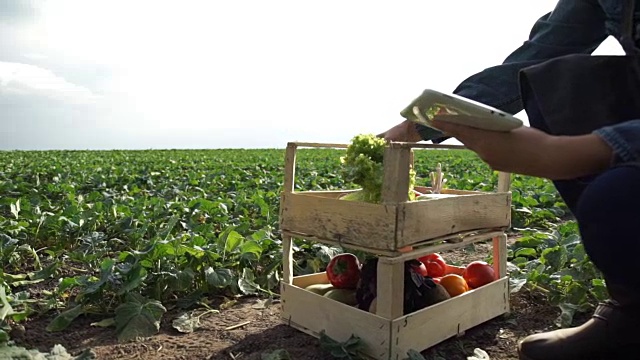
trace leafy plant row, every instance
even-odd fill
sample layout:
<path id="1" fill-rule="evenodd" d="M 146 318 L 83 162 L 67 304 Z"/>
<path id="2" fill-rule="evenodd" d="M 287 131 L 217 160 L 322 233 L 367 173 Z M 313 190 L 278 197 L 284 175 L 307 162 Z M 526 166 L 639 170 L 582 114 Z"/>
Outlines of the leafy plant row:
<path id="1" fill-rule="evenodd" d="M 7 330 L 8 325 L 51 310 L 61 311 L 48 327 L 52 331 L 61 331 L 82 314 L 99 314 L 105 318 L 104 326 L 114 326 L 120 339 L 127 340 L 156 332 L 162 317 L 170 308 L 188 309 L 197 305 L 208 306 L 212 297 L 258 294 L 274 296 L 280 279 L 282 256 L 278 227 L 279 197 L 283 182 L 284 152 L 278 149 L 264 150 L 227 149 L 220 150 L 1 152 L 0 160 L 0 320 Z M 597 294 L 602 284 L 575 269 L 589 266 L 576 241 L 574 228 L 561 228 L 560 236 L 571 237 L 572 241 L 537 230 L 526 234 L 512 249 L 515 279 L 547 289 L 559 304 L 568 299 L 577 309 L 586 306 L 588 294 Z M 469 152 L 457 150 L 418 150 L 415 157 L 416 181 L 418 185 L 429 185 L 429 173 L 441 162 L 449 188 L 493 191 L 497 184 L 497 175 Z M 549 182 L 527 177 L 513 176 L 513 228 L 551 229 L 567 214 L 563 203 Z M 304 149 L 299 151 L 295 187 L 299 190 L 324 190 L 354 188 L 340 177 L 340 158 L 345 151 L 326 149 Z M 320 271 L 339 249 L 296 240 L 295 273 L 300 274 Z"/>

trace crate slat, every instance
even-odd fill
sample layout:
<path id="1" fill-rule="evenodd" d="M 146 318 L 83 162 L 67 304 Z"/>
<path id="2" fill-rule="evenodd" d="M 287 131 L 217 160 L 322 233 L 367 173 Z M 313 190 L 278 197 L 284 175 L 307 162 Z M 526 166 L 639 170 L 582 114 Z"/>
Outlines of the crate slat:
<path id="1" fill-rule="evenodd" d="M 281 288 L 282 304 L 282 317 L 287 324 L 314 337 L 319 338 L 320 332 L 324 330 L 329 337 L 340 342 L 346 341 L 353 334 L 360 336 L 364 345 L 363 353 L 378 359 L 387 359 L 390 351 L 390 321 L 371 313 L 367 312 L 305 290 L 296 286 L 283 283 Z"/>
<path id="2" fill-rule="evenodd" d="M 284 231 L 289 231 L 298 233 L 311 234 L 319 238 L 326 238 L 334 241 L 366 246 L 376 248 L 388 249 L 395 241 L 396 219 L 396 207 L 392 205 L 387 206 L 362 202 L 350 201 L 314 196 L 303 193 L 294 193 L 290 194 L 284 193 L 282 197 L 280 227 Z"/>
<path id="3" fill-rule="evenodd" d="M 436 304 L 430 307 L 399 318 L 392 322 L 392 329 L 391 340 L 394 345 L 391 351 L 390 359 L 403 359 L 407 357 L 407 352 L 411 349 L 418 350 L 427 349 L 482 323 L 508 312 L 508 279 L 504 277 L 482 287 Z"/>
<path id="4" fill-rule="evenodd" d="M 411 201 L 400 204 L 398 210 L 399 214 L 397 227 L 398 231 L 397 244 L 399 248 L 417 243 L 423 240 L 460 232 L 477 229 L 502 227 L 510 224 L 511 213 L 510 208 L 511 196 L 507 193 L 488 193 L 484 194 L 469 195 L 443 198 L 434 200 L 418 201 Z"/>

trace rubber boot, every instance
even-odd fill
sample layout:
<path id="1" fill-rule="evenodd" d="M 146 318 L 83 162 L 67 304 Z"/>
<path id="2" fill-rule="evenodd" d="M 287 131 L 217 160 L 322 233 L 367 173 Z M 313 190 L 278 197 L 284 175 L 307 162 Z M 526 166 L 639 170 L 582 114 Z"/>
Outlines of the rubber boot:
<path id="1" fill-rule="evenodd" d="M 518 351 L 520 360 L 561 360 L 612 359 L 619 360 L 640 358 L 640 293 L 636 291 L 631 291 L 619 286 L 607 286 L 611 299 L 599 304 L 591 318 L 581 326 L 557 330 L 528 336 L 518 344 Z"/>

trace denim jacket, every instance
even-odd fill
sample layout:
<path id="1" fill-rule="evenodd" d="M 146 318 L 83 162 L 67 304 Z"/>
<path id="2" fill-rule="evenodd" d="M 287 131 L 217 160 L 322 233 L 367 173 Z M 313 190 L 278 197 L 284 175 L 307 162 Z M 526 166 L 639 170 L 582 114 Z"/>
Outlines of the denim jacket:
<path id="1" fill-rule="evenodd" d="M 520 112 L 523 108 L 519 90 L 518 74 L 520 70 L 528 66 L 540 63 L 555 57 L 577 53 L 591 54 L 609 35 L 619 39 L 620 24 L 622 17 L 623 0 L 560 0 L 552 12 L 546 14 L 537 20 L 531 30 L 529 39 L 507 57 L 502 64 L 488 68 L 467 78 L 455 89 L 454 93 L 470 99 L 478 101 L 512 114 Z M 620 124 L 599 129 L 594 132 L 612 147 L 616 158 L 615 162 L 640 162 L 640 118 Z M 448 139 L 435 129 L 416 124 L 418 131 L 423 139 L 438 143 Z M 640 0 L 636 0 L 635 17 L 635 38 L 636 44 L 640 43 Z"/>

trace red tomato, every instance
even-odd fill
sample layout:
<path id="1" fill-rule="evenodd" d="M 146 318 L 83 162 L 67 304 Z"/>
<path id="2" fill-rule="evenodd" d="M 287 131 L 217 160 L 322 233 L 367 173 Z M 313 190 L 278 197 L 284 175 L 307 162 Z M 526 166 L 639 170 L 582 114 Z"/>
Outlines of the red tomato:
<path id="1" fill-rule="evenodd" d="M 359 260 L 354 254 L 348 253 L 344 253 L 335 256 L 331 259 L 326 269 L 326 273 L 329 280 L 335 289 L 355 289 L 360 278 L 360 272 L 361 266 Z"/>
<path id="2" fill-rule="evenodd" d="M 417 259 L 421 262 L 426 265 L 428 275 L 432 277 L 443 277 L 446 273 L 446 263 L 442 257 L 438 253 L 434 253 L 423 256 Z"/>
<path id="3" fill-rule="evenodd" d="M 470 288 L 474 289 L 487 284 L 495 280 L 495 273 L 493 267 L 487 263 L 482 261 L 475 261 L 468 264 L 463 275 L 463 276 Z"/>
<path id="4" fill-rule="evenodd" d="M 444 261 L 428 261 L 426 264 L 427 271 L 430 277 L 441 277 L 445 275 L 445 269 L 446 267 Z"/>

